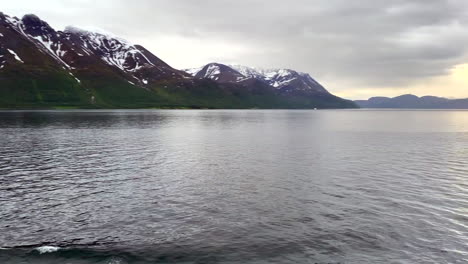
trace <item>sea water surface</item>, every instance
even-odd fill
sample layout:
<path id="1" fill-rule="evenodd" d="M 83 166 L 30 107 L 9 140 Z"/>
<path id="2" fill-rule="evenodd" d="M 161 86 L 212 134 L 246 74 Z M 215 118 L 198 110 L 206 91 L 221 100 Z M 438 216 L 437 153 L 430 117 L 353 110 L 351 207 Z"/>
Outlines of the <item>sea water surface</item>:
<path id="1" fill-rule="evenodd" d="M 93 263 L 327 263 L 468 263 L 468 111 L 402 111 L 338 110 L 316 111 L 294 110 L 117 110 L 109 111 L 0 111 L 0 263 L 80 264 Z"/>

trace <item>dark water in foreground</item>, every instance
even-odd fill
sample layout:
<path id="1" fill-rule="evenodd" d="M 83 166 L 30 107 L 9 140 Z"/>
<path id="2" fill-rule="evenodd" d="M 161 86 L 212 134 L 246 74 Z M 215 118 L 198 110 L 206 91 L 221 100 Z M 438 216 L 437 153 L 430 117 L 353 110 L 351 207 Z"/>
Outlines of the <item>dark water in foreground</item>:
<path id="1" fill-rule="evenodd" d="M 173 111 L 84 111 L 0 112 L 0 263 L 297 263 L 468 263 L 468 112 L 456 111 Z"/>

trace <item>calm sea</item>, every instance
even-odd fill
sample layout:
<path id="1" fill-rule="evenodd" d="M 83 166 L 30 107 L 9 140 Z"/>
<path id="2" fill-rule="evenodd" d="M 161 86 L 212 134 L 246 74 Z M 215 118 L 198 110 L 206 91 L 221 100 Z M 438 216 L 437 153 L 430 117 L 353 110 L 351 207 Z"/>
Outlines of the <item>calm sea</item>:
<path id="1" fill-rule="evenodd" d="M 327 111 L 277 110 L 149 110 L 133 111 L 0 111 L 0 263 L 79 264 L 84 263 L 312 263 L 468 263 L 468 111 L 331 110 Z"/>

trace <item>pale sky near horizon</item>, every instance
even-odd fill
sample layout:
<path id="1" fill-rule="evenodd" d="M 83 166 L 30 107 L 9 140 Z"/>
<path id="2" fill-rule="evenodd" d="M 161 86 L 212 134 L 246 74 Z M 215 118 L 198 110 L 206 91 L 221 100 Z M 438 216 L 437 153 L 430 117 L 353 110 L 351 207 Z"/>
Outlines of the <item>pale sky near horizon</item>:
<path id="1" fill-rule="evenodd" d="M 10 1 L 2 0 L 0 10 L 8 15 L 17 16 L 34 13 L 59 31 L 68 25 L 87 28 L 99 28 L 113 33 L 134 43 L 140 44 L 177 69 L 196 67 L 212 62 L 268 68 L 289 68 L 308 73 L 320 82 L 332 93 L 350 99 L 366 99 L 373 96 L 394 96 L 410 93 L 420 96 L 431 95 L 453 98 L 468 98 L 468 0 L 362 0 L 358 1 L 340 0 L 249 0 L 206 0 L 202 1 L 184 0 L 99 0 L 20 0 Z"/>

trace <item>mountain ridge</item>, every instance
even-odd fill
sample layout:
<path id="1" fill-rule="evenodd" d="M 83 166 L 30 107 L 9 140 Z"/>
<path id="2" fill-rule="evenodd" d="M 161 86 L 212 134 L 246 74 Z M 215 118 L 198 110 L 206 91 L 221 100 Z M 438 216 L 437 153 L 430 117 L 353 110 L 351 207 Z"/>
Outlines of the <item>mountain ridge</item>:
<path id="1" fill-rule="evenodd" d="M 328 91 L 308 74 L 296 71 L 291 69 L 279 68 L 267 69 L 257 68 L 240 65 L 230 65 L 213 62 L 198 68 L 185 69 L 186 72 L 197 78 L 207 78 L 222 82 L 241 82 L 253 78 L 264 82 L 276 89 L 281 90 L 291 85 L 292 82 L 295 82 L 294 89 L 313 90 L 319 93 L 328 93 Z M 227 77 L 226 74 L 234 76 Z M 218 76 L 222 73 L 222 77 Z M 297 85 L 299 83 L 302 85 Z"/>
<path id="2" fill-rule="evenodd" d="M 372 97 L 367 100 L 355 100 L 354 102 L 362 108 L 396 108 L 419 109 L 468 109 L 468 99 L 450 99 L 442 97 L 430 96 L 428 95 L 419 97 L 415 95 L 409 94 L 399 95 L 401 96 L 391 97 Z"/>
<path id="3" fill-rule="evenodd" d="M 36 108 L 61 107 L 96 108 L 240 108 L 352 108 L 357 106 L 350 101 L 331 96 L 319 97 L 310 95 L 301 97 L 283 94 L 255 80 L 245 80 L 245 83 L 239 83 L 235 80 L 215 80 L 195 77 L 183 71 L 175 69 L 145 48 L 113 35 L 86 30 L 71 26 L 62 31 L 55 30 L 49 24 L 33 14 L 24 15 L 21 19 L 0 13 L 0 108 Z"/>

